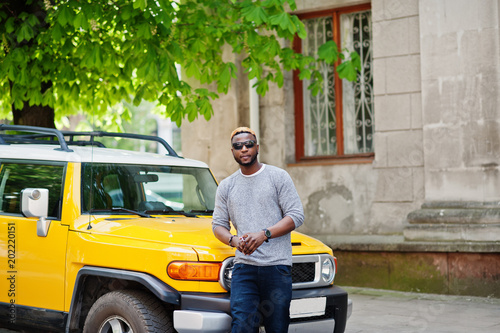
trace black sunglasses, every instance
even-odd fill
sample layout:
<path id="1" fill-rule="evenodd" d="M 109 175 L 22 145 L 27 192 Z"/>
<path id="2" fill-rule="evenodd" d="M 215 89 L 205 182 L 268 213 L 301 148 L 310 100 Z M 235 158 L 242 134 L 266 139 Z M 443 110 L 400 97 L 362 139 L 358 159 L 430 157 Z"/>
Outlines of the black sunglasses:
<path id="1" fill-rule="evenodd" d="M 256 142 L 253 140 L 249 140 L 247 141 L 241 142 L 237 142 L 232 144 L 233 149 L 237 150 L 241 150 L 245 145 L 247 148 L 251 148 L 255 146 Z"/>

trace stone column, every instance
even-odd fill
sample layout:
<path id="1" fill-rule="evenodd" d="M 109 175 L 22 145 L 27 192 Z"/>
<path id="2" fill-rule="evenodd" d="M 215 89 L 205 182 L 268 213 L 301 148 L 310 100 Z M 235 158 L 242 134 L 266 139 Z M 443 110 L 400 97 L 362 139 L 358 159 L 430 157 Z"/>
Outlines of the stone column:
<path id="1" fill-rule="evenodd" d="M 406 240 L 441 241 L 492 241 L 500 239 L 500 157 L 499 62 L 500 58 L 499 39 L 499 14 L 500 6 L 498 0 L 420 0 L 420 39 L 421 53 L 423 132 L 424 148 L 425 202 L 420 210 L 410 213 L 404 233 Z"/>

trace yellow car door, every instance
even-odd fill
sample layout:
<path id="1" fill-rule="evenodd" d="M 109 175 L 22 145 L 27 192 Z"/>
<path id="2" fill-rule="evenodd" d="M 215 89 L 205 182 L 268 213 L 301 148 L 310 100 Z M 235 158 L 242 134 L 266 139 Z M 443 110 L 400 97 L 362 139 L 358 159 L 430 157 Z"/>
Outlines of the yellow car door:
<path id="1" fill-rule="evenodd" d="M 0 170 L 0 267 L 5 276 L 0 279 L 0 302 L 9 304 L 9 312 L 11 323 L 16 322 L 17 317 L 31 308 L 35 308 L 60 311 L 64 311 L 64 299 L 65 261 L 67 241 L 68 227 L 62 224 L 60 219 L 61 213 L 60 204 L 62 197 L 63 180 L 65 169 L 65 163 L 6 160 L 2 160 Z M 47 218 L 45 224 L 41 224 L 39 217 L 26 217 L 22 210 L 22 191 L 27 188 L 33 188 L 46 189 L 48 194 Z M 40 231 L 40 225 L 48 226 L 44 235 Z"/>

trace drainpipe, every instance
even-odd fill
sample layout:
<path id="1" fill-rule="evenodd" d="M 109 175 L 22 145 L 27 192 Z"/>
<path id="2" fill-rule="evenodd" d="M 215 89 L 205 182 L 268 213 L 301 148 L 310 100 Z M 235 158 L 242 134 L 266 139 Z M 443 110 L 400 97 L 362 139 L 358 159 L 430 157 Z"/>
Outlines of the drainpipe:
<path id="1" fill-rule="evenodd" d="M 250 124 L 250 128 L 254 130 L 259 141 L 260 141 L 259 121 L 259 96 L 256 90 L 256 87 L 252 87 L 257 83 L 257 78 L 254 78 L 249 81 L 249 102 Z"/>

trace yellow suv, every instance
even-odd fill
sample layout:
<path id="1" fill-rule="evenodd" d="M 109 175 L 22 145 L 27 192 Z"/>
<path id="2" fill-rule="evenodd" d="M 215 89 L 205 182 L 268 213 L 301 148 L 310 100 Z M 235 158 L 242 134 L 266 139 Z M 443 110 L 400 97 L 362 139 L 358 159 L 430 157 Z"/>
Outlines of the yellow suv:
<path id="1" fill-rule="evenodd" d="M 217 183 L 207 165 L 201 162 L 182 158 L 160 137 L 100 132 L 68 132 L 29 126 L 0 125 L 0 262 L 2 274 L 0 285 L 0 327 L 31 332 L 169 332 L 189 333 L 196 332 L 229 332 L 231 324 L 229 298 L 234 250 L 218 241 L 211 232 L 211 220 Z M 290 332 L 344 332 L 351 305 L 346 292 L 333 284 L 337 263 L 330 248 L 310 237 L 294 232 L 292 237 L 293 249 L 293 298 L 290 309 Z M 163 147 L 164 154 L 108 148 L 102 143 L 111 137 L 146 141 Z"/>

